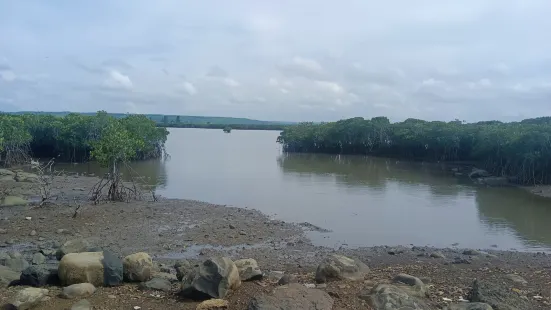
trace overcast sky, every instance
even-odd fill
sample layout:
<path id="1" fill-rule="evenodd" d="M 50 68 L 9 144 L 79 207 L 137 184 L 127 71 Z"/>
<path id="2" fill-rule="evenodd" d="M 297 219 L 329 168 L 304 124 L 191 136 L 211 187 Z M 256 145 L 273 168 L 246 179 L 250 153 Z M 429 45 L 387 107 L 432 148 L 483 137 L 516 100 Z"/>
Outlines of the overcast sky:
<path id="1" fill-rule="evenodd" d="M 270 120 L 331 120 L 359 116 L 368 118 L 383 115 L 396 121 L 411 117 L 432 120 L 513 120 L 551 114 L 551 0 L 340 0 L 269 0 L 195 1 L 173 0 L 107 0 L 85 1 L 61 0 L 0 0 L 0 110 L 95 111 L 102 109 L 112 112 L 180 114 L 247 117 Z"/>

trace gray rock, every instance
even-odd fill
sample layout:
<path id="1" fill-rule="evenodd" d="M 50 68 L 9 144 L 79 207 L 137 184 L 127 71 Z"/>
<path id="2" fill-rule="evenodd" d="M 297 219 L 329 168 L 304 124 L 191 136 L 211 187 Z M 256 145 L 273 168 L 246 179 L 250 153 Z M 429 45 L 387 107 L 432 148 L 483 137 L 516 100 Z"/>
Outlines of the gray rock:
<path id="1" fill-rule="evenodd" d="M 37 234 L 36 230 L 32 230 L 29 234 L 31 236 L 36 236 Z"/>
<path id="2" fill-rule="evenodd" d="M 279 285 L 287 285 L 293 283 L 297 283 L 298 281 L 296 277 L 296 276 L 289 274 L 284 274 L 279 280 L 277 283 Z"/>
<path id="3" fill-rule="evenodd" d="M 123 263 L 121 259 L 113 253 L 109 251 L 103 251 L 103 258 L 102 262 L 104 269 L 104 286 L 117 286 L 123 284 Z"/>
<path id="4" fill-rule="evenodd" d="M 400 288 L 405 291 L 410 295 L 420 297 L 425 297 L 426 293 L 426 287 L 424 283 L 418 278 L 410 275 L 404 274 L 400 274 L 393 278 L 393 283 Z M 399 285 L 404 284 L 406 285 Z"/>
<path id="5" fill-rule="evenodd" d="M 204 298 L 209 296 L 213 298 L 224 298 L 229 292 L 238 288 L 241 284 L 241 282 L 238 270 L 234 263 L 229 258 L 223 257 L 216 257 L 205 261 L 197 268 L 185 275 L 182 281 L 182 295 L 186 297 L 197 298 Z"/>
<path id="6" fill-rule="evenodd" d="M 24 172 L 17 172 L 16 176 L 14 177 L 15 181 L 20 182 L 27 182 L 31 183 L 36 182 L 38 181 L 38 177 L 36 174 Z"/>
<path id="7" fill-rule="evenodd" d="M 6 261 L 11 258 L 11 256 L 4 252 L 0 252 L 0 265 L 5 266 Z"/>
<path id="8" fill-rule="evenodd" d="M 175 263 L 174 267 L 176 270 L 176 276 L 179 281 L 182 281 L 183 277 L 193 269 L 193 265 L 188 261 L 187 260 L 183 260 L 176 263 Z"/>
<path id="9" fill-rule="evenodd" d="M 527 285 L 528 283 L 524 278 L 518 275 L 514 274 L 508 274 L 504 277 L 507 279 L 515 283 L 522 285 Z"/>
<path id="10" fill-rule="evenodd" d="M 445 256 L 442 252 L 438 251 L 432 253 L 431 252 L 430 257 L 435 258 L 445 258 Z"/>
<path id="11" fill-rule="evenodd" d="M 91 303 L 85 299 L 84 299 L 72 305 L 71 310 L 91 310 L 92 308 Z"/>
<path id="12" fill-rule="evenodd" d="M 171 283 L 176 283 L 180 282 L 177 278 L 177 276 L 173 274 L 169 273 L 161 272 L 157 272 L 159 273 L 154 273 L 153 278 L 158 278 L 165 279 Z"/>
<path id="13" fill-rule="evenodd" d="M 134 282 L 144 282 L 150 280 L 152 276 L 153 270 L 153 263 L 151 258 L 148 253 L 143 252 L 139 252 L 126 256 L 123 261 L 123 269 L 124 277 L 125 281 Z"/>
<path id="14" fill-rule="evenodd" d="M 18 281 L 20 277 L 20 273 L 14 271 L 9 268 L 4 266 L 0 266 L 0 288 L 10 286 L 8 285 L 13 285 L 13 283 Z"/>
<path id="15" fill-rule="evenodd" d="M 158 277 L 155 277 L 150 280 L 146 282 L 143 282 L 139 284 L 139 288 L 143 290 L 154 290 L 167 292 L 171 291 L 172 287 L 170 281 L 166 279 Z"/>
<path id="16" fill-rule="evenodd" d="M 27 268 L 29 264 L 24 258 L 20 257 L 9 257 L 5 262 L 5 266 L 13 270 L 13 271 L 20 272 Z"/>
<path id="17" fill-rule="evenodd" d="M 446 310 L 493 310 L 493 308 L 489 305 L 485 303 L 466 303 L 465 302 L 461 303 L 453 304 L 443 309 Z"/>
<path id="18" fill-rule="evenodd" d="M 74 284 L 63 288 L 62 293 L 59 295 L 63 298 L 70 299 L 78 298 L 87 297 L 93 294 L 96 290 L 95 286 L 93 284 L 89 283 L 77 283 L 79 284 Z"/>
<path id="19" fill-rule="evenodd" d="M 57 266 L 53 265 L 52 266 L 44 265 L 40 265 L 36 266 L 31 266 L 25 269 L 21 274 L 19 279 L 21 285 L 26 285 L 36 287 L 42 287 L 48 285 L 55 285 L 59 283 L 59 280 L 57 270 Z"/>
<path id="20" fill-rule="evenodd" d="M 463 255 L 475 256 L 482 255 L 483 253 L 477 250 L 472 249 L 468 249 L 463 251 Z"/>
<path id="21" fill-rule="evenodd" d="M 80 238 L 81 239 L 76 239 L 70 240 L 66 242 L 56 251 L 56 257 L 59 261 L 65 255 L 71 253 L 93 252 L 97 252 L 101 251 L 91 243 L 88 239 L 84 239 Z"/>
<path id="22" fill-rule="evenodd" d="M 23 198 L 15 196 L 6 196 L 1 200 L 0 201 L 0 206 L 14 206 L 25 205 L 29 202 Z"/>
<path id="23" fill-rule="evenodd" d="M 234 262 L 236 266 L 238 269 L 241 281 L 253 280 L 257 280 L 261 278 L 262 278 L 262 273 L 260 269 L 256 260 L 252 259 L 242 259 Z"/>
<path id="24" fill-rule="evenodd" d="M 323 283 L 329 280 L 340 280 L 345 279 L 354 281 L 363 280 L 365 275 L 369 272 L 369 267 L 359 260 L 350 258 L 341 255 L 333 254 L 325 258 L 323 262 L 318 266 L 315 278 L 318 283 Z"/>
<path id="25" fill-rule="evenodd" d="M 282 271 L 269 271 L 268 273 L 264 274 L 264 276 L 263 277 L 268 279 L 269 281 L 273 282 L 277 282 L 286 274 Z"/>
<path id="26" fill-rule="evenodd" d="M 421 299 L 417 297 L 409 295 L 408 292 L 395 285 L 385 284 L 379 284 L 370 291 L 362 291 L 359 297 L 364 300 L 365 300 L 376 310 L 430 310 L 427 304 Z"/>
<path id="27" fill-rule="evenodd" d="M 13 176 L 11 177 L 15 176 L 15 172 L 12 171 L 7 169 L 0 169 L 0 176 Z"/>
<path id="28" fill-rule="evenodd" d="M 248 310 L 331 310 L 333 307 L 333 300 L 326 292 L 316 289 L 307 288 L 300 284 L 294 283 L 287 286 L 278 286 L 272 293 L 259 296 L 253 297 L 248 306 Z"/>
<path id="29" fill-rule="evenodd" d="M 47 298 L 48 291 L 47 289 L 35 288 L 30 287 L 19 290 L 13 300 L 10 304 L 16 309 L 21 310 L 25 310 L 33 308 Z"/>
<path id="30" fill-rule="evenodd" d="M 489 177 L 491 176 L 490 173 L 485 170 L 481 169 L 473 168 L 471 172 L 468 174 L 469 178 L 474 179 L 484 177 Z"/>
<path id="31" fill-rule="evenodd" d="M 38 252 L 33 255 L 31 263 L 34 265 L 39 265 L 44 263 L 46 258 L 45 257 L 42 253 L 41 253 Z"/>
<path id="32" fill-rule="evenodd" d="M 468 294 L 467 299 L 472 302 L 488 303 L 492 308 L 502 310 L 530 309 L 530 303 L 520 295 L 511 293 L 507 286 L 499 286 L 499 283 L 493 282 L 487 282 L 476 280 L 473 283 L 472 287 Z"/>

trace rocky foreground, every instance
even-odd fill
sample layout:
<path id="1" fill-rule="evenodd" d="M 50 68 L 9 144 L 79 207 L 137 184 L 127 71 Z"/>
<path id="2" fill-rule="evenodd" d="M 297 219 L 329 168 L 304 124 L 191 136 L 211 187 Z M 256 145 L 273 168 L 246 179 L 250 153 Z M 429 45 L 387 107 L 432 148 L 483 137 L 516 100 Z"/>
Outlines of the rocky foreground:
<path id="1" fill-rule="evenodd" d="M 168 200 L 153 202 L 110 203 L 91 205 L 83 201 L 91 178 L 67 177 L 57 180 L 56 194 L 65 197 L 54 204 L 39 208 L 27 205 L 36 193 L 31 182 L 2 181 L 12 196 L 23 199 L 13 206 L 0 207 L 0 304 L 6 309 L 322 309 L 551 309 L 551 256 L 544 253 L 525 253 L 452 248 L 438 249 L 423 247 L 378 247 L 354 249 L 316 247 L 304 236 L 304 230 L 320 230 L 311 224 L 296 225 L 271 219 L 257 211 L 184 200 Z"/>

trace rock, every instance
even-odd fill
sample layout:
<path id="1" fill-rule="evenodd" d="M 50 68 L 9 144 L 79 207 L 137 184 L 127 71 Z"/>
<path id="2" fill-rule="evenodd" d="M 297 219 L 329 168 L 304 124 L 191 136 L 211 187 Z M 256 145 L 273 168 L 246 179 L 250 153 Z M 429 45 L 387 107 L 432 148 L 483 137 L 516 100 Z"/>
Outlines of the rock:
<path id="1" fill-rule="evenodd" d="M 131 282 L 143 282 L 147 281 L 151 278 L 153 271 L 153 263 L 151 258 L 148 253 L 140 252 L 133 254 L 129 255 L 124 258 L 123 263 L 124 280 Z"/>
<path id="2" fill-rule="evenodd" d="M 174 267 L 176 270 L 176 276 L 179 281 L 182 281 L 183 277 L 193 268 L 192 264 L 188 261 L 187 260 L 183 260 L 176 263 L 175 263 Z"/>
<path id="3" fill-rule="evenodd" d="M 240 232 L 239 230 L 239 235 L 243 235 L 244 236 L 248 234 L 244 231 L 242 229 Z"/>
<path id="4" fill-rule="evenodd" d="M 291 283 L 296 283 L 298 282 L 297 278 L 293 275 L 288 274 L 284 274 L 279 280 L 277 283 L 279 285 L 287 285 Z"/>
<path id="5" fill-rule="evenodd" d="M 262 273 L 258 265 L 256 260 L 252 259 L 242 259 L 234 262 L 236 266 L 238 269 L 241 281 L 253 280 L 257 280 L 262 278 Z"/>
<path id="6" fill-rule="evenodd" d="M 184 276 L 182 283 L 182 294 L 185 296 L 199 298 L 209 296 L 213 298 L 223 298 L 227 295 L 229 291 L 237 289 L 241 284 L 241 282 L 238 270 L 234 263 L 229 258 L 223 257 L 217 257 L 206 260 L 195 269 Z"/>
<path id="7" fill-rule="evenodd" d="M 71 310 L 91 310 L 92 308 L 91 303 L 85 299 L 84 299 L 72 305 Z"/>
<path id="8" fill-rule="evenodd" d="M 113 253 L 109 251 L 103 251 L 103 258 L 102 262 L 104 269 L 104 286 L 116 286 L 122 284 L 123 280 L 123 265 L 122 260 Z"/>
<path id="9" fill-rule="evenodd" d="M 420 297 L 425 297 L 426 293 L 426 287 L 424 283 L 418 278 L 410 275 L 404 274 L 400 274 L 393 278 L 393 283 L 400 288 L 405 291 L 410 295 Z M 400 283 L 406 286 L 399 285 Z"/>
<path id="10" fill-rule="evenodd" d="M 153 274 L 153 278 L 159 278 L 167 280 L 171 283 L 175 283 L 179 282 L 176 275 L 169 273 L 162 272 L 158 272 Z"/>
<path id="11" fill-rule="evenodd" d="M 4 265 L 14 271 L 19 272 L 23 271 L 25 269 L 29 266 L 29 264 L 25 259 L 20 256 L 11 256 L 11 257 L 5 260 L 5 264 Z"/>
<path id="12" fill-rule="evenodd" d="M 153 278 L 147 282 L 143 282 L 139 284 L 139 288 L 143 290 L 154 290 L 167 292 L 171 291 L 172 288 L 171 283 L 169 280 L 162 278 Z"/>
<path id="13" fill-rule="evenodd" d="M 9 286 L 18 281 L 20 277 L 20 273 L 14 271 L 9 268 L 4 266 L 0 266 L 0 288 Z"/>
<path id="14" fill-rule="evenodd" d="M 485 170 L 481 169 L 473 168 L 471 172 L 468 174 L 469 178 L 474 179 L 484 177 L 489 177 L 491 176 L 490 173 Z"/>
<path id="15" fill-rule="evenodd" d="M 31 261 L 33 265 L 39 265 L 44 263 L 46 258 L 45 257 L 42 253 L 37 252 L 37 253 L 34 254 Z"/>
<path id="16" fill-rule="evenodd" d="M 42 287 L 48 285 L 54 285 L 59 283 L 57 268 L 58 267 L 54 265 L 50 266 L 46 265 L 40 265 L 36 266 L 31 266 L 25 269 L 21 274 L 19 279 L 21 285 L 26 285 L 36 287 Z"/>
<path id="17" fill-rule="evenodd" d="M 0 229 L 0 234 L 6 234 L 7 233 L 7 229 Z"/>
<path id="18" fill-rule="evenodd" d="M 97 252 L 102 251 L 91 244 L 90 240 L 79 238 L 81 239 L 76 239 L 70 240 L 66 242 L 57 250 L 56 255 L 57 260 L 61 260 L 64 255 L 71 253 L 93 252 Z"/>
<path id="19" fill-rule="evenodd" d="M 36 236 L 37 233 L 36 230 L 32 230 L 29 234 L 31 236 Z"/>
<path id="20" fill-rule="evenodd" d="M 367 301 L 375 310 L 430 310 L 426 303 L 421 299 L 414 296 L 410 296 L 407 291 L 403 290 L 398 286 L 387 284 L 379 284 L 369 292 L 363 291 L 360 294 L 360 298 Z"/>
<path id="21" fill-rule="evenodd" d="M 71 253 L 64 255 L 59 264 L 58 273 L 62 285 L 69 285 L 81 283 L 90 283 L 96 286 L 102 286 L 104 282 L 103 252 L 85 252 L 83 253 Z"/>
<path id="22" fill-rule="evenodd" d="M 465 302 L 461 303 L 453 304 L 446 308 L 443 309 L 446 310 L 493 310 L 493 308 L 489 305 L 485 303 L 476 303 L 478 302 L 472 303 L 466 303 Z"/>
<path id="23" fill-rule="evenodd" d="M 27 182 L 31 183 L 36 182 L 38 181 L 38 177 L 36 174 L 24 172 L 17 172 L 16 176 L 14 178 L 15 181 L 20 182 Z"/>
<path id="24" fill-rule="evenodd" d="M 318 283 L 323 283 L 331 279 L 335 279 L 340 280 L 345 279 L 354 281 L 363 280 L 365 275 L 369 272 L 369 267 L 362 262 L 356 259 L 352 259 L 341 255 L 333 254 L 325 258 L 323 262 L 318 266 L 315 278 Z"/>
<path id="25" fill-rule="evenodd" d="M 262 277 L 264 277 L 268 279 L 269 281 L 273 282 L 277 282 L 286 274 L 282 271 L 271 271 L 269 272 Z"/>
<path id="26" fill-rule="evenodd" d="M 70 299 L 78 298 L 87 297 L 93 294 L 96 290 L 95 286 L 93 284 L 89 283 L 77 283 L 79 284 L 74 284 L 63 288 L 62 293 L 59 295 L 63 298 Z"/>
<path id="27" fill-rule="evenodd" d="M 431 252 L 430 257 L 435 258 L 445 258 L 445 256 L 442 252 L 438 251 L 432 253 Z"/>
<path id="28" fill-rule="evenodd" d="M 22 310 L 30 309 L 34 307 L 47 298 L 48 291 L 47 289 L 35 288 L 29 287 L 31 288 L 25 288 L 20 290 L 16 295 L 13 302 L 9 303 L 15 307 L 15 309 Z"/>
<path id="29" fill-rule="evenodd" d="M 56 232 L 59 234 L 70 234 L 72 233 L 68 230 L 66 229 L 58 229 Z"/>
<path id="30" fill-rule="evenodd" d="M 472 302 L 488 303 L 492 308 L 502 310 L 530 309 L 530 305 L 528 301 L 518 294 L 511 293 L 507 287 L 501 287 L 498 283 L 475 280 L 473 283 L 472 287 L 468 294 L 467 299 Z"/>
<path id="31" fill-rule="evenodd" d="M 527 285 L 528 283 L 525 279 L 518 275 L 514 274 L 508 274 L 504 277 L 507 279 L 515 283 L 522 285 Z"/>
<path id="32" fill-rule="evenodd" d="M 232 224 L 229 224 L 229 228 L 232 229 L 236 229 L 236 226 Z"/>
<path id="33" fill-rule="evenodd" d="M 201 302 L 196 308 L 196 310 L 210 310 L 227 309 L 229 305 L 228 301 L 221 299 L 212 299 Z"/>
<path id="34" fill-rule="evenodd" d="M 468 249 L 463 251 L 463 255 L 475 256 L 482 255 L 482 252 L 481 252 L 477 250 L 472 249 Z"/>
<path id="35" fill-rule="evenodd" d="M 15 172 L 12 171 L 7 169 L 0 169 L 0 176 L 13 176 L 11 177 L 15 176 Z"/>
<path id="36" fill-rule="evenodd" d="M 307 288 L 300 284 L 294 283 L 287 286 L 279 286 L 271 293 L 253 297 L 250 302 L 248 308 L 250 310 L 331 310 L 333 307 L 333 300 L 326 292 L 316 289 Z"/>
<path id="37" fill-rule="evenodd" d="M 455 257 L 453 261 L 450 263 L 455 264 L 471 264 L 471 260 L 459 257 Z"/>
<path id="38" fill-rule="evenodd" d="M 28 201 L 20 197 L 16 196 L 5 196 L 0 202 L 0 206 L 12 206 L 25 205 L 29 202 Z"/>

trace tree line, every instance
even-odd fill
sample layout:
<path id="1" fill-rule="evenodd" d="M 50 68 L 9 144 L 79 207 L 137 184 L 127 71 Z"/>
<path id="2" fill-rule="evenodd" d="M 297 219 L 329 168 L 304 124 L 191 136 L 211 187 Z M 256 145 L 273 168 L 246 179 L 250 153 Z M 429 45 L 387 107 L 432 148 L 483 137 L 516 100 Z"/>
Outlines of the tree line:
<path id="1" fill-rule="evenodd" d="M 286 127 L 276 140 L 283 145 L 284 152 L 297 152 L 343 154 L 358 154 L 391 157 L 413 160 L 436 161 L 465 161 L 475 164 L 480 168 L 484 169 L 497 176 L 509 176 L 521 184 L 551 184 L 551 117 L 543 117 L 508 123 L 492 121 L 473 123 L 465 123 L 457 120 L 448 122 L 408 119 L 402 122 L 392 123 L 385 117 L 376 117 L 368 120 L 358 117 L 327 123 L 314 123 L 308 122 Z"/>
<path id="2" fill-rule="evenodd" d="M 158 126 L 162 127 L 185 128 L 191 128 L 214 129 L 224 129 L 228 127 L 232 129 L 239 130 L 284 130 L 284 128 L 288 126 L 280 124 L 229 124 L 207 123 L 203 124 L 195 123 L 183 123 L 173 122 L 171 123 L 158 123 Z"/>
<path id="3" fill-rule="evenodd" d="M 102 162 L 116 160 L 159 158 L 164 154 L 164 146 L 168 133 L 167 129 L 156 127 L 155 122 L 142 115 L 128 115 L 122 118 L 117 118 L 110 116 L 103 110 L 92 116 L 72 113 L 62 117 L 43 114 L 24 114 L 20 115 L 8 114 L 0 114 L 0 157 L 5 165 L 16 164 L 31 157 L 40 158 L 55 158 L 60 161 L 80 162 L 93 159 Z"/>

